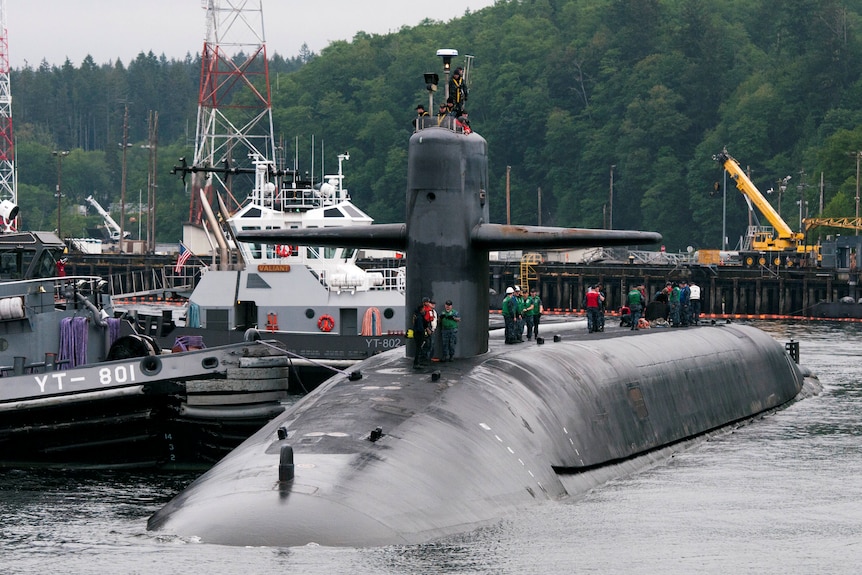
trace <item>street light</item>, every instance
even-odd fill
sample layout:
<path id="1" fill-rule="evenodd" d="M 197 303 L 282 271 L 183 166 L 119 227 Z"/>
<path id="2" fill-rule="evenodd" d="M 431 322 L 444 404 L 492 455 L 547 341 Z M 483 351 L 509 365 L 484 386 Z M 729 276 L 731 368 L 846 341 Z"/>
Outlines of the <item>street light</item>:
<path id="1" fill-rule="evenodd" d="M 69 155 L 71 151 L 65 150 L 67 151 L 53 151 L 52 154 L 57 157 L 57 182 L 56 187 L 57 207 L 57 235 L 62 238 L 61 229 L 61 202 L 62 198 L 61 187 L 62 162 L 63 158 Z"/>
<path id="2" fill-rule="evenodd" d="M 726 219 L 726 205 L 727 175 L 727 171 L 725 168 L 723 171 L 723 193 L 722 216 L 722 241 L 721 243 L 722 247 L 722 251 L 726 251 L 727 247 Z"/>
<path id="3" fill-rule="evenodd" d="M 799 230 L 802 231 L 803 229 L 803 207 L 808 205 L 804 198 L 804 190 L 807 186 L 804 181 L 805 174 L 804 170 L 799 172 L 801 179 L 800 183 L 797 187 L 799 192 L 799 200 L 796 202 L 799 206 Z"/>
<path id="4" fill-rule="evenodd" d="M 780 218 L 781 215 L 781 201 L 783 193 L 786 191 L 788 183 L 792 176 L 788 175 L 783 178 L 777 181 L 777 190 L 771 188 L 767 190 L 768 194 L 774 193 L 778 193 L 777 212 Z"/>
<path id="5" fill-rule="evenodd" d="M 858 222 L 859 217 L 860 205 L 860 158 L 862 158 L 862 151 L 857 151 L 855 155 L 856 155 L 856 184 L 855 207 L 855 216 Z M 859 231 L 858 226 L 855 231 L 855 233 L 858 237 Z"/>

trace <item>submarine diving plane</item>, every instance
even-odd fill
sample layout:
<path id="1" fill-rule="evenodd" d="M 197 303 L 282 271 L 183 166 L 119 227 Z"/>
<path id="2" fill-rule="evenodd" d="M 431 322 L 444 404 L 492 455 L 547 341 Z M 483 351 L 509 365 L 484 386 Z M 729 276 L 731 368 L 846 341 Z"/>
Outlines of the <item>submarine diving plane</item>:
<path id="1" fill-rule="evenodd" d="M 540 501 L 563 499 L 670 453 L 689 440 L 792 402 L 803 389 L 807 377 L 778 342 L 754 327 L 737 325 L 704 326 L 678 330 L 624 331 L 615 337 L 585 340 L 566 335 L 563 327 L 548 325 L 559 337 L 515 348 L 489 336 L 489 250 L 646 244 L 661 241 L 658 233 L 488 224 L 487 142 L 478 134 L 435 125 L 418 127 L 409 141 L 406 223 L 357 227 L 243 232 L 238 239 L 247 241 L 407 250 L 406 301 L 418 303 L 423 296 L 453 300 L 462 313 L 455 360 L 418 373 L 412 369 L 413 339 L 405 347 L 378 354 L 354 366 L 354 371 L 332 377 L 256 433 L 152 516 L 147 528 L 218 544 L 250 546 L 295 546 L 313 543 L 332 546 L 366 546 L 425 542 L 495 523 L 510 513 Z"/>

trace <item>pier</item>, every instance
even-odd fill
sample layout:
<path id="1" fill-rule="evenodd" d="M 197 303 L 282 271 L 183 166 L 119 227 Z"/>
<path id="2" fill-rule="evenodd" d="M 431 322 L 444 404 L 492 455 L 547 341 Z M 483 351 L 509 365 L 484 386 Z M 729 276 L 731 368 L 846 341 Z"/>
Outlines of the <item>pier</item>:
<path id="1" fill-rule="evenodd" d="M 498 295 L 492 297 L 492 305 L 498 305 L 508 285 L 537 286 L 546 310 L 564 313 L 583 311 L 583 297 L 590 284 L 603 283 L 605 290 L 607 311 L 618 310 L 631 286 L 644 284 L 649 300 L 669 281 L 696 282 L 701 288 L 701 305 L 703 315 L 771 315 L 808 317 L 820 315 L 813 309 L 817 303 L 835 303 L 848 296 L 856 300 L 861 296 L 858 289 L 860 277 L 858 270 L 817 268 L 778 269 L 764 266 L 749 268 L 737 265 L 706 265 L 670 254 L 657 263 L 638 259 L 627 262 L 574 263 L 562 261 L 547 261 L 536 253 L 491 262 L 490 286 Z M 74 254 L 65 268 L 70 275 L 100 275 L 110 282 L 111 295 L 120 298 L 138 297 L 162 299 L 188 295 L 200 279 L 200 266 L 186 266 L 179 274 L 174 272 L 174 256 L 114 256 Z"/>
<path id="2" fill-rule="evenodd" d="M 705 265 L 694 262 L 671 261 L 661 264 L 617 262 L 581 263 L 525 261 L 526 255 L 523 259 L 491 262 L 491 287 L 498 294 L 504 294 L 506 286 L 519 285 L 523 288 L 537 286 L 545 309 L 564 313 L 583 311 L 583 299 L 587 288 L 598 283 L 603 284 L 606 297 L 605 306 L 610 312 L 619 309 L 632 286 L 643 284 L 649 301 L 669 282 L 694 282 L 700 286 L 702 315 L 729 315 L 816 316 L 814 305 L 823 302 L 832 303 L 848 296 L 858 299 L 857 287 L 860 273 L 847 269 L 799 268 L 783 269 L 761 266 L 751 268 L 735 265 Z"/>

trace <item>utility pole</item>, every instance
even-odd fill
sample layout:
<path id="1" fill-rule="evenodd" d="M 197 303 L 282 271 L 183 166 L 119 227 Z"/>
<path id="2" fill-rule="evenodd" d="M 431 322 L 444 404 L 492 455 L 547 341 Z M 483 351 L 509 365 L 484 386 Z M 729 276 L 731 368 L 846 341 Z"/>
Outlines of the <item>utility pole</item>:
<path id="1" fill-rule="evenodd" d="M 613 202 L 614 180 L 614 171 L 615 165 L 610 165 L 610 179 L 609 202 L 608 229 L 613 229 Z"/>
<path id="2" fill-rule="evenodd" d="M 855 155 L 856 155 L 856 183 L 855 206 L 855 216 L 858 220 L 860 213 L 860 158 L 862 158 L 862 151 L 857 151 Z M 859 232 L 858 227 L 855 231 L 855 233 L 858 237 Z"/>
<path id="3" fill-rule="evenodd" d="M 804 181 L 805 173 L 802 169 L 799 173 L 801 178 L 800 184 L 798 186 L 799 194 L 799 198 L 798 202 L 799 206 L 799 231 L 803 231 L 803 213 L 805 200 L 804 199 L 804 191 L 805 185 Z"/>
<path id="4" fill-rule="evenodd" d="M 538 206 L 538 225 L 541 226 L 542 224 L 542 191 L 540 186 L 537 190 L 538 200 L 537 198 Z"/>
<path id="5" fill-rule="evenodd" d="M 155 253 L 156 238 L 156 204 L 157 182 L 157 152 L 158 130 L 158 111 L 150 111 L 148 122 L 148 142 L 147 147 L 149 151 L 148 186 L 148 200 L 147 251 L 150 253 Z"/>
<path id="6" fill-rule="evenodd" d="M 122 168 L 121 191 L 120 225 L 119 250 L 120 254 L 124 252 L 124 247 L 125 233 L 124 229 L 125 221 L 125 204 L 126 190 L 127 162 L 126 158 L 128 145 L 128 103 L 124 103 L 124 110 L 123 135 L 123 140 L 121 144 L 122 148 Z"/>
<path id="7" fill-rule="evenodd" d="M 70 151 L 53 151 L 52 154 L 57 157 L 57 182 L 56 186 L 57 208 L 57 234 L 62 240 L 61 225 L 61 203 L 62 197 L 61 184 L 62 166 L 63 158 L 69 155 Z"/>
<path id="8" fill-rule="evenodd" d="M 511 224 L 510 195 L 510 182 L 511 166 L 507 165 L 506 170 L 506 224 L 509 225 Z"/>
<path id="9" fill-rule="evenodd" d="M 726 200 L 727 178 L 727 171 L 725 168 L 723 171 L 723 205 L 722 228 L 722 241 L 721 243 L 722 247 L 722 251 L 726 250 L 727 243 L 726 226 Z"/>

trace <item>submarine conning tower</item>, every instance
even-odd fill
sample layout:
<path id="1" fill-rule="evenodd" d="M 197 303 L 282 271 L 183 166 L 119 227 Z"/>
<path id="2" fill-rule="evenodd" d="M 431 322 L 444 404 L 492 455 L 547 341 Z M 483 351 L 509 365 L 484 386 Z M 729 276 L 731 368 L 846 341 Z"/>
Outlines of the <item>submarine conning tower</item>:
<path id="1" fill-rule="evenodd" d="M 604 230 L 495 224 L 488 222 L 489 208 L 487 146 L 485 139 L 475 132 L 462 130 L 457 124 L 451 127 L 420 127 L 410 139 L 408 155 L 406 304 L 412 309 L 419 305 L 423 297 L 431 297 L 440 306 L 449 298 L 461 314 L 456 356 L 469 358 L 488 351 L 489 268 L 489 251 L 607 246 L 657 243 L 662 239 L 659 233 L 627 230 Z M 413 356 L 414 340 L 409 340 L 407 354 Z"/>
<path id="2" fill-rule="evenodd" d="M 418 130 L 410 139 L 408 155 L 408 180 L 406 218 L 409 232 L 407 265 L 406 302 L 409 311 L 418 306 L 424 296 L 435 299 L 439 309 L 448 298 L 460 312 L 458 355 L 464 357 L 478 355 L 488 350 L 488 323 L 489 295 L 488 250 L 471 249 L 472 235 L 478 226 L 488 221 L 487 191 L 488 187 L 487 141 L 476 133 L 466 134 L 435 126 Z M 414 340 L 409 340 L 407 354 L 412 357 Z"/>
<path id="3" fill-rule="evenodd" d="M 487 143 L 478 133 L 464 130 L 454 122 L 447 122 L 442 126 L 419 127 L 409 141 L 406 223 L 360 226 L 244 231 L 237 234 L 237 240 L 267 243 L 404 250 L 407 254 L 405 305 L 408 309 L 405 329 L 411 329 L 409 313 L 421 303 L 423 297 L 433 298 L 442 308 L 444 300 L 451 299 L 461 315 L 456 356 L 462 358 L 484 354 L 488 349 L 489 268 L 489 250 L 545 249 L 650 244 L 661 242 L 661 235 L 655 232 L 514 225 L 487 223 L 489 210 Z M 414 356 L 415 341 L 407 340 L 406 355 Z"/>
<path id="4" fill-rule="evenodd" d="M 461 315 L 456 357 L 474 357 L 488 351 L 489 270 L 489 250 L 545 249 L 652 244 L 661 242 L 661 235 L 654 232 L 489 224 L 488 143 L 478 133 L 466 128 L 462 120 L 448 116 L 442 121 L 426 116 L 417 119 L 408 150 L 408 178 L 405 224 L 242 231 L 237 234 L 236 240 L 280 244 L 405 250 L 407 254 L 405 290 L 406 320 L 405 330 L 410 330 L 412 311 L 428 296 L 442 309 L 445 300 L 451 299 Z M 409 339 L 405 348 L 408 357 L 415 354 L 415 340 Z M 446 61 L 455 51 L 443 50 L 438 52 Z"/>

